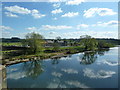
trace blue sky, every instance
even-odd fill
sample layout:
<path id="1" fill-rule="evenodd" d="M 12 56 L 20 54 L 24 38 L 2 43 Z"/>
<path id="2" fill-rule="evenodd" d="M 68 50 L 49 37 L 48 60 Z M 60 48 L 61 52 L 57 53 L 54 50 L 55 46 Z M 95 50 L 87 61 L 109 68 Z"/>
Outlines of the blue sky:
<path id="1" fill-rule="evenodd" d="M 59 36 L 62 38 L 78 38 L 82 35 L 90 35 L 96 38 L 118 38 L 118 3 L 116 2 L 84 2 L 84 0 L 74 0 L 70 0 L 72 1 L 62 2 L 15 2 L 3 2 L 2 5 L 2 27 L 1 25 L 2 31 L 2 37 L 6 38 L 11 37 L 18 36 L 16 37 L 24 38 L 26 34 L 34 31 L 35 32 L 39 33 L 45 37 L 46 38 L 55 38 Z"/>

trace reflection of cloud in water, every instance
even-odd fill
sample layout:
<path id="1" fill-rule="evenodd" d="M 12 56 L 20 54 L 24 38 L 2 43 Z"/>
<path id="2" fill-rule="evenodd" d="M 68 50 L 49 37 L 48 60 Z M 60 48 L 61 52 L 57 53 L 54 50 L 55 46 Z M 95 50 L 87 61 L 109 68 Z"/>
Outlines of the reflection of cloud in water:
<path id="1" fill-rule="evenodd" d="M 25 73 L 23 72 L 15 72 L 7 75 L 7 79 L 17 79 L 15 80 L 20 79 L 26 77 Z"/>
<path id="2" fill-rule="evenodd" d="M 65 85 L 54 82 L 53 82 L 49 83 L 50 84 L 46 87 L 49 88 L 67 88 Z"/>
<path id="3" fill-rule="evenodd" d="M 102 61 L 98 61 L 97 64 L 106 64 L 110 66 L 117 66 L 118 64 L 118 62 L 113 62 L 105 60 L 100 60 Z"/>
<path id="4" fill-rule="evenodd" d="M 66 84 L 74 86 L 80 88 L 90 88 L 88 86 L 84 85 L 84 84 L 77 81 L 65 81 Z"/>
<path id="5" fill-rule="evenodd" d="M 67 88 L 65 85 L 61 84 L 60 83 L 59 88 Z"/>
<path id="6" fill-rule="evenodd" d="M 107 78 L 112 77 L 113 74 L 116 74 L 116 72 L 112 71 L 107 71 L 101 70 L 95 73 L 92 69 L 87 68 L 83 70 L 84 74 L 84 76 L 86 76 L 90 78 L 97 78 L 95 79 L 100 78 Z"/>
<path id="7" fill-rule="evenodd" d="M 60 79 L 58 78 L 54 78 L 52 82 L 51 81 L 47 87 L 48 88 L 67 88 L 67 86 L 65 84 L 61 83 Z"/>
<path id="8" fill-rule="evenodd" d="M 56 77 L 61 77 L 63 75 L 60 73 L 56 72 L 52 72 L 52 75 Z"/>
<path id="9" fill-rule="evenodd" d="M 49 88 L 57 88 L 58 86 L 58 84 L 54 82 L 50 82 L 52 83 L 48 83 L 50 84 L 46 87 Z"/>
<path id="10" fill-rule="evenodd" d="M 15 80 L 26 77 L 25 72 L 18 72 L 19 69 L 17 68 L 7 68 L 7 74 L 8 72 L 7 77 L 7 79 L 17 79 Z"/>
<path id="11" fill-rule="evenodd" d="M 78 74 L 78 71 L 73 69 L 62 69 L 60 70 L 69 74 Z"/>
<path id="12" fill-rule="evenodd" d="M 71 60 L 71 58 L 69 57 L 61 57 L 60 60 Z"/>
<path id="13" fill-rule="evenodd" d="M 81 62 L 82 61 L 78 55 L 76 58 L 76 60 Z"/>
<path id="14" fill-rule="evenodd" d="M 114 50 L 120 48 L 118 47 L 114 47 L 109 49 L 112 50 L 113 49 Z"/>
<path id="15" fill-rule="evenodd" d="M 7 68 L 7 72 L 10 73 L 18 70 L 18 68 Z"/>
<path id="16" fill-rule="evenodd" d="M 59 59 L 57 60 L 71 60 L 71 58 L 67 56 L 68 57 L 62 57 Z M 43 61 L 50 61 L 52 59 L 46 59 Z"/>

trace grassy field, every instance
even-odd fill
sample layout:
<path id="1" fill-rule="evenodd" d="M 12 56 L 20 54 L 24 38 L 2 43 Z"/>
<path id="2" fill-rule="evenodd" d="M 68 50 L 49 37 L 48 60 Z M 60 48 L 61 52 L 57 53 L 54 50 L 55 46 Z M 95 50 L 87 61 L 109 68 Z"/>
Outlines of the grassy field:
<path id="1" fill-rule="evenodd" d="M 12 42 L 14 43 L 0 43 L 0 45 L 5 46 L 21 46 L 22 45 L 21 42 L 14 42 L 16 43 Z"/>

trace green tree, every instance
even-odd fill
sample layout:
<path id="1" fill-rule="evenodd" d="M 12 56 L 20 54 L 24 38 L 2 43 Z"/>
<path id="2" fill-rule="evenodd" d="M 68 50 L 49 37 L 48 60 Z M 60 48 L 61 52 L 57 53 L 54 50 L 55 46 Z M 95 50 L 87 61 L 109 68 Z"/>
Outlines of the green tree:
<path id="1" fill-rule="evenodd" d="M 23 45 L 28 47 L 30 48 L 26 51 L 36 54 L 38 52 L 44 51 L 43 50 L 43 45 L 44 43 L 43 36 L 37 33 L 33 32 L 32 33 L 28 33 L 25 37 L 26 38 L 23 42 Z"/>
<path id="2" fill-rule="evenodd" d="M 59 36 L 55 38 L 58 40 L 61 40 L 61 37 Z"/>
<path id="3" fill-rule="evenodd" d="M 54 40 L 53 47 L 53 51 L 56 51 L 54 52 L 59 51 L 60 46 L 59 45 L 58 40 Z"/>
<path id="4" fill-rule="evenodd" d="M 93 50 L 97 49 L 98 45 L 98 43 L 96 39 L 91 37 L 92 36 L 85 35 L 84 36 L 80 36 L 81 42 L 80 40 L 81 45 L 85 47 L 85 50 Z"/>
<path id="5" fill-rule="evenodd" d="M 99 49 L 104 48 L 109 48 L 114 46 L 114 44 L 108 43 L 107 43 L 104 41 L 98 41 L 98 47 Z"/>

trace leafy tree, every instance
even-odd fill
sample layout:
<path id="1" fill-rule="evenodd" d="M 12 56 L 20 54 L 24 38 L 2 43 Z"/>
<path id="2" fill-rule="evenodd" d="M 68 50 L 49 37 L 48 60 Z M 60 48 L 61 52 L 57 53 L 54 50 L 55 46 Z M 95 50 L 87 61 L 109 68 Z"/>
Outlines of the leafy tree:
<path id="1" fill-rule="evenodd" d="M 43 36 L 37 33 L 33 32 L 32 33 L 28 33 L 25 37 L 27 38 L 23 41 L 23 45 L 29 47 L 28 52 L 34 53 L 34 54 L 38 52 L 41 52 L 43 49 L 44 39 L 43 41 Z"/>
<path id="2" fill-rule="evenodd" d="M 81 40 L 81 42 L 80 40 L 81 45 L 85 47 L 85 50 L 95 50 L 97 48 L 98 44 L 97 40 L 91 37 L 92 36 L 85 35 L 84 36 L 80 36 Z"/>
<path id="3" fill-rule="evenodd" d="M 58 41 L 59 40 L 54 40 L 53 47 L 53 51 L 58 51 L 60 47 Z"/>
<path id="4" fill-rule="evenodd" d="M 98 41 L 98 48 L 109 48 L 114 46 L 114 45 L 110 43 L 106 43 L 105 41 Z"/>
<path id="5" fill-rule="evenodd" d="M 61 40 L 61 37 L 59 36 L 55 38 L 58 40 Z"/>

